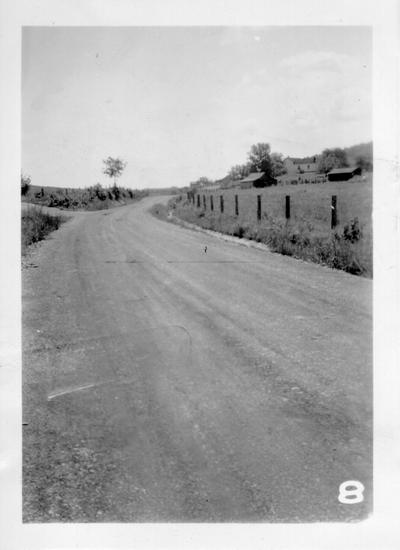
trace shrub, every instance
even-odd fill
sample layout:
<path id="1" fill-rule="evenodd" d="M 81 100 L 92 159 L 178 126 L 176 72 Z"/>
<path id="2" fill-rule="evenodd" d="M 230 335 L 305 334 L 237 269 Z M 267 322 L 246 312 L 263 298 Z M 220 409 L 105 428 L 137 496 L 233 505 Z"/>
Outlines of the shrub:
<path id="1" fill-rule="evenodd" d="M 105 191 L 99 183 L 98 183 L 92 188 L 89 189 L 93 189 L 94 196 L 98 199 L 102 201 L 106 200 L 107 196 Z"/>
<path id="2" fill-rule="evenodd" d="M 242 239 L 245 233 L 245 227 L 239 224 L 236 224 L 234 227 L 233 231 L 233 235 L 238 237 Z"/>

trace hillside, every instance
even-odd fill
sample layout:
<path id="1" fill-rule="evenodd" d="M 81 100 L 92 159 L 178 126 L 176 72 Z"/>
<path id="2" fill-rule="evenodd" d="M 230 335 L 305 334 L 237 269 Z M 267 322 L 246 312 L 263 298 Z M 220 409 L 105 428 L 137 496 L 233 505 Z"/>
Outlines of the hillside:
<path id="1" fill-rule="evenodd" d="M 358 158 L 361 157 L 371 162 L 372 164 L 373 158 L 373 145 L 372 140 L 371 142 L 363 143 L 352 146 L 344 149 L 346 153 L 348 160 L 349 164 L 352 165 L 356 164 Z"/>

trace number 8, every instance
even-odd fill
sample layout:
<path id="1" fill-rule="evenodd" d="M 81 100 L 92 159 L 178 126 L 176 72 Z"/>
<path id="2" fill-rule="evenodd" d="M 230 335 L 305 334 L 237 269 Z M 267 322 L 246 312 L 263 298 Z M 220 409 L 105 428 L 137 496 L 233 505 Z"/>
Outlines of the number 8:
<path id="1" fill-rule="evenodd" d="M 363 494 L 364 486 L 361 482 L 353 480 L 342 482 L 339 488 L 339 492 L 338 499 L 340 503 L 347 504 L 354 504 L 358 503 L 363 502 L 364 498 Z"/>

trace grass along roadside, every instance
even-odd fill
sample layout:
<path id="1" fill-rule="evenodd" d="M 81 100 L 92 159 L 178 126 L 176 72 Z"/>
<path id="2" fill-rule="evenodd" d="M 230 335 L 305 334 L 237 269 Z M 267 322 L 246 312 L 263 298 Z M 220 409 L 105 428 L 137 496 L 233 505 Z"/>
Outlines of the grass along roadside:
<path id="1" fill-rule="evenodd" d="M 68 188 L 29 186 L 22 196 L 23 203 L 30 203 L 42 206 L 53 207 L 65 210 L 101 210 L 124 205 L 137 201 L 148 195 L 148 192 L 143 190 L 136 190 L 115 186 L 108 188 L 103 188 L 100 184 L 85 188 Z"/>
<path id="2" fill-rule="evenodd" d="M 28 207 L 23 210 L 21 216 L 21 247 L 22 255 L 26 254 L 28 247 L 32 244 L 44 239 L 49 233 L 58 229 L 68 218 L 64 216 L 56 214 L 50 214 L 45 212 L 41 209 L 36 207 Z"/>
<path id="3" fill-rule="evenodd" d="M 271 251 L 316 263 L 357 275 L 372 277 L 372 239 L 368 230 L 364 235 L 364 229 L 357 217 L 351 219 L 334 230 L 322 229 L 320 225 L 300 220 L 287 221 L 283 219 L 270 217 L 264 213 L 260 221 L 240 221 L 233 215 L 210 212 L 195 208 L 191 203 L 182 197 L 170 199 L 168 205 L 156 204 L 151 209 L 152 214 L 159 218 L 177 223 L 181 220 L 203 228 L 238 237 L 253 240 L 267 245 Z"/>

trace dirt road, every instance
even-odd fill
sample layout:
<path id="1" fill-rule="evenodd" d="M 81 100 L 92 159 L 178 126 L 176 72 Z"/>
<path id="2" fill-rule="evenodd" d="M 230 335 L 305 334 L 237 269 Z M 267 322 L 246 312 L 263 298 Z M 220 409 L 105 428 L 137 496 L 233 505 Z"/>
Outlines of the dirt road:
<path id="1" fill-rule="evenodd" d="M 35 251 L 23 276 L 24 521 L 305 521 L 358 519 L 366 516 L 371 507 L 371 362 L 371 281 L 253 248 L 249 248 L 158 220 L 147 212 L 150 204 L 161 199 L 149 198 L 137 204 L 106 211 L 76 214 Z M 343 504 L 338 501 L 339 485 L 345 480 L 358 480 L 365 485 L 363 503 Z"/>

